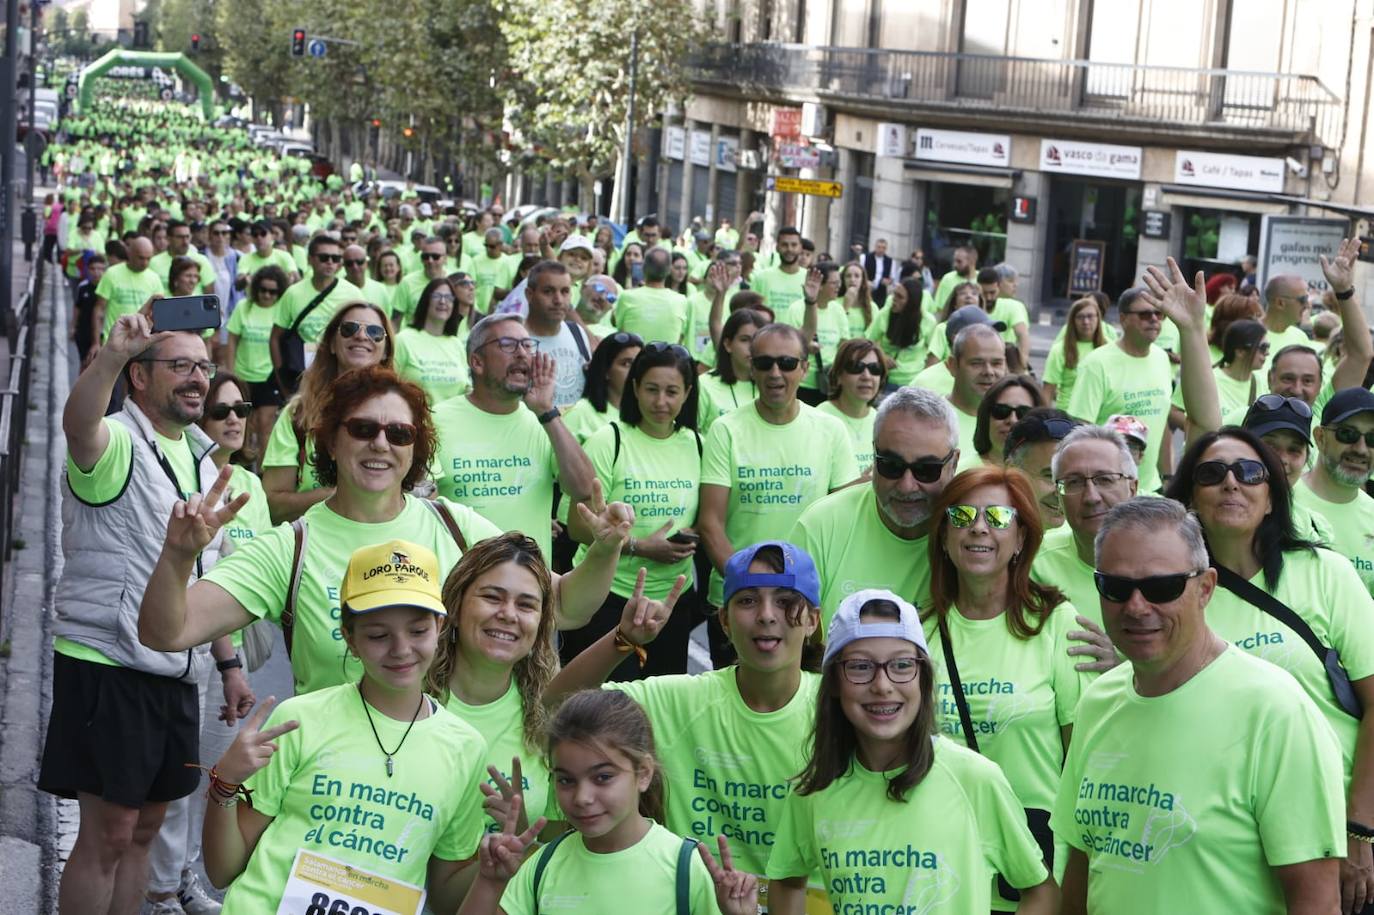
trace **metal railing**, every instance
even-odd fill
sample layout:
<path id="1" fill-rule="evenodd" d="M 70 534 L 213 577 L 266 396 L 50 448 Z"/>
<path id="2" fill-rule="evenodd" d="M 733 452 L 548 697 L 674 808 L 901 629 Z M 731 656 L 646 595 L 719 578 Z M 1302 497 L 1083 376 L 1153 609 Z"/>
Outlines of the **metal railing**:
<path id="1" fill-rule="evenodd" d="M 738 45 L 714 44 L 700 49 L 689 62 L 693 78 L 697 83 L 771 94 L 795 93 L 908 109 L 947 109 L 965 112 L 990 111 L 1007 118 L 1064 117 L 1164 128 L 1206 128 L 1244 134 L 1269 133 L 1293 143 L 1334 142 L 1339 136 L 1343 103 L 1314 76 L 1306 75 L 965 54 L 759 43 Z"/>
<path id="2" fill-rule="evenodd" d="M 10 560 L 14 545 L 15 502 L 18 495 L 23 450 L 26 439 L 36 319 L 39 299 L 42 295 L 45 263 L 40 257 L 33 262 L 26 290 L 15 303 L 12 314 L 6 317 L 5 328 L 10 348 L 8 384 L 0 393 L 0 479 L 4 487 L 0 497 L 0 594 L 5 593 L 5 564 Z"/>

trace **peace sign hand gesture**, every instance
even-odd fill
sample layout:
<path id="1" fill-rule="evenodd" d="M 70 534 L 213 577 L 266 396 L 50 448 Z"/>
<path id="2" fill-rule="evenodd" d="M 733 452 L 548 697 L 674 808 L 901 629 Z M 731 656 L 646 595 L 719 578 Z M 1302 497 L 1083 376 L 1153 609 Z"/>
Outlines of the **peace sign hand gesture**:
<path id="1" fill-rule="evenodd" d="M 226 465 L 219 473 L 210 490 L 204 496 L 195 492 L 185 501 L 179 501 L 174 506 L 169 520 L 164 549 L 192 558 L 199 554 L 213 539 L 220 529 L 235 518 L 238 512 L 248 501 L 250 494 L 245 491 L 226 504 L 220 505 L 232 474 L 232 466 Z"/>
<path id="2" fill-rule="evenodd" d="M 479 877 L 490 881 L 504 883 L 513 878 L 524 859 L 526 851 L 548 821 L 542 816 L 526 829 L 517 833 L 517 824 L 523 813 L 523 797 L 518 795 L 512 798 L 510 806 L 503 819 L 503 827 L 500 833 L 484 835 L 479 846 Z"/>
<path id="3" fill-rule="evenodd" d="M 521 759 L 517 756 L 512 758 L 511 774 L 508 781 L 495 766 L 488 766 L 487 770 L 495 787 L 490 783 L 482 783 L 478 786 L 485 797 L 483 806 L 486 813 L 495 822 L 504 822 L 509 813 L 516 798 L 522 799 L 521 814 L 514 828 L 523 831 L 528 825 L 523 806 L 523 784 Z"/>
<path id="4" fill-rule="evenodd" d="M 642 566 L 638 572 L 633 595 L 625 604 L 619 628 L 622 635 L 633 644 L 641 646 L 646 645 L 654 640 L 666 624 L 686 584 L 686 576 L 678 575 L 669 593 L 663 600 L 650 600 L 643 595 L 647 571 Z"/>
<path id="5" fill-rule="evenodd" d="M 723 915 L 754 915 L 758 910 L 758 879 L 755 875 L 735 870 L 727 841 L 724 835 L 717 835 L 720 858 L 719 865 L 704 843 L 698 843 L 698 851 L 713 881 L 717 903 Z"/>
<path id="6" fill-rule="evenodd" d="M 215 766 L 216 775 L 231 783 L 240 785 L 252 775 L 266 766 L 278 747 L 275 741 L 278 737 L 299 727 L 299 721 L 290 720 L 265 730 L 261 729 L 277 699 L 273 695 L 262 702 L 240 728 L 234 740 Z"/>
<path id="7" fill-rule="evenodd" d="M 632 507 L 623 502 L 606 503 L 602 486 L 599 478 L 593 478 L 590 495 L 586 501 L 577 503 L 576 509 L 584 524 L 594 539 L 588 550 L 597 550 L 601 556 L 610 551 L 618 552 L 629 539 L 634 522 L 634 512 Z"/>

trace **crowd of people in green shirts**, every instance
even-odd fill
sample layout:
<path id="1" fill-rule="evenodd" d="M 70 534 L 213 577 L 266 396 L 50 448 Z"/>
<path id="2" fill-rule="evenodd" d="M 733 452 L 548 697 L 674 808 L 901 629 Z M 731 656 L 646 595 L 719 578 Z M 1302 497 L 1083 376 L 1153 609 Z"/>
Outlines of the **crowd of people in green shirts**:
<path id="1" fill-rule="evenodd" d="M 1374 505 L 1366 491 L 1374 436 L 1371 333 L 1356 296 L 1357 240 L 1319 259 L 1329 290 L 1316 318 L 1303 279 L 1186 278 L 1172 262 L 1127 291 L 1075 300 L 1037 378 L 1016 270 L 960 247 L 938 281 L 917 260 L 837 259 L 789 226 L 760 243 L 757 222 L 686 225 L 676 238 L 652 216 L 625 232 L 593 216 L 554 213 L 510 225 L 500 205 L 472 213 L 325 180 L 175 106 L 106 99 L 68 121 L 52 156 L 59 251 L 74 291 L 73 336 L 86 366 L 68 404 L 67 496 L 84 539 L 139 486 L 140 420 L 178 495 L 142 533 L 149 564 L 134 593 L 136 651 L 91 635 L 74 597 L 58 606 L 63 685 L 119 668 L 182 685 L 202 645 L 200 750 L 168 739 L 137 791 L 115 757 L 78 778 L 56 756 L 75 731 L 56 698 L 41 786 L 50 791 L 118 805 L 158 813 L 148 836 L 103 857 L 80 842 L 61 892 L 73 910 L 123 911 L 131 899 L 155 911 L 600 912 L 845 913 L 1364 911 L 1374 900 L 1374 769 L 1364 711 L 1374 700 Z M 151 326 L 151 299 L 194 292 L 219 295 L 225 326 L 203 338 Z M 296 695 L 258 701 L 248 675 L 270 651 L 276 629 L 286 638 Z M 203 762 L 209 782 L 161 781 L 161 776 Z M 199 885 L 199 860 L 224 902 Z"/>

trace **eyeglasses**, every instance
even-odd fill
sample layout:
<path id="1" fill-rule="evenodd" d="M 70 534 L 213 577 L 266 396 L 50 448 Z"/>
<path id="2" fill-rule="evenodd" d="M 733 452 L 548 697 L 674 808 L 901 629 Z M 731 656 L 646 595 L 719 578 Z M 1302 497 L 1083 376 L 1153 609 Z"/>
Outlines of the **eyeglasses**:
<path id="1" fill-rule="evenodd" d="M 171 371 L 176 375 L 186 377 L 191 376 L 195 370 L 201 371 L 208 380 L 215 377 L 217 367 L 215 363 L 207 360 L 193 360 L 184 358 L 170 359 L 143 358 L 134 361 L 149 363 L 163 363 L 169 365 Z"/>
<path id="2" fill-rule="evenodd" d="M 917 482 L 932 483 L 938 480 L 956 452 L 953 448 L 943 459 L 926 458 L 913 462 L 908 462 L 897 456 L 875 451 L 874 462 L 874 470 L 881 477 L 892 480 L 899 480 L 909 471 Z"/>
<path id="3" fill-rule="evenodd" d="M 431 303 L 438 302 L 451 302 L 455 301 L 455 296 L 449 292 L 436 292 L 431 295 L 430 298 Z"/>
<path id="4" fill-rule="evenodd" d="M 246 419 L 252 411 L 252 404 L 245 401 L 238 401 L 232 404 L 220 403 L 207 408 L 206 413 L 207 418 L 218 421 L 226 420 L 231 412 L 240 419 Z"/>
<path id="5" fill-rule="evenodd" d="M 1099 571 L 1094 571 L 1094 580 L 1097 591 L 1103 599 L 1115 603 L 1126 603 L 1137 590 L 1148 603 L 1160 604 L 1168 603 L 1178 599 L 1184 592 L 1188 581 L 1203 574 L 1204 569 L 1197 569 L 1190 572 L 1135 578 L 1107 574 Z"/>
<path id="6" fill-rule="evenodd" d="M 643 340 L 636 334 L 625 332 L 618 332 L 609 337 L 613 342 L 622 346 L 629 345 L 638 346 L 643 347 Z"/>
<path id="7" fill-rule="evenodd" d="M 322 263 L 341 263 L 343 259 L 343 254 L 317 254 L 313 256 Z"/>
<path id="8" fill-rule="evenodd" d="M 1002 505 L 991 505 L 980 508 L 972 505 L 963 504 L 949 506 L 945 511 L 951 525 L 957 529 L 965 529 L 974 525 L 980 513 L 990 528 L 1004 530 L 1010 527 L 1017 514 L 1015 507 Z"/>
<path id="9" fill-rule="evenodd" d="M 1213 486 L 1221 484 L 1229 473 L 1233 474 L 1238 483 L 1248 486 L 1257 486 L 1267 481 L 1269 477 L 1267 468 L 1260 460 L 1242 459 L 1229 463 L 1215 460 L 1202 462 L 1196 465 L 1193 472 L 1194 482 L 1200 486 Z"/>
<path id="10" fill-rule="evenodd" d="M 838 664 L 846 680 L 851 684 L 860 685 L 871 683 L 875 678 L 878 671 L 882 670 L 891 683 L 908 683 L 916 678 L 921 663 L 918 658 L 909 656 L 892 658 L 885 662 L 879 662 L 869 659 L 848 659 L 839 661 Z"/>
<path id="11" fill-rule="evenodd" d="M 422 261 L 440 261 L 444 259 L 446 255 L 442 253 L 424 252 L 419 256 Z"/>
<path id="12" fill-rule="evenodd" d="M 278 296 L 280 292 L 279 288 L 275 287 L 259 287 L 258 292 L 258 296 Z"/>
<path id="13" fill-rule="evenodd" d="M 644 346 L 645 350 L 651 353 L 658 353 L 669 352 L 678 357 L 684 359 L 690 359 L 690 353 L 686 348 L 679 344 L 672 344 L 661 341 L 656 341 L 648 343 Z"/>
<path id="14" fill-rule="evenodd" d="M 1157 321 L 1162 320 L 1163 314 L 1161 311 L 1152 309 L 1142 309 L 1127 311 L 1122 313 L 1122 317 L 1133 316 L 1143 321 Z"/>
<path id="15" fill-rule="evenodd" d="M 366 266 L 367 262 L 366 259 L 344 259 L 344 265 L 355 267 L 362 266 Z"/>
<path id="16" fill-rule="evenodd" d="M 763 356 L 757 355 L 751 357 L 751 365 L 756 371 L 765 372 L 771 371 L 775 365 L 784 373 L 795 371 L 800 366 L 802 361 L 799 357 L 785 356 Z"/>
<path id="17" fill-rule="evenodd" d="M 344 339 L 349 339 L 355 336 L 361 329 L 369 339 L 378 343 L 382 342 L 386 336 L 385 328 L 377 324 L 366 324 L 356 321 L 344 321 L 339 325 L 338 336 Z"/>
<path id="18" fill-rule="evenodd" d="M 519 349 L 527 353 L 535 353 L 539 348 L 539 341 L 531 338 L 499 337 L 485 342 L 481 346 L 496 345 L 502 353 L 513 354 Z"/>
<path id="19" fill-rule="evenodd" d="M 1014 413 L 1018 421 L 1023 418 L 1033 408 L 1029 405 L 1013 405 L 1002 403 L 995 403 L 989 407 L 989 414 L 991 418 L 998 420 L 1005 420 Z"/>
<path id="20" fill-rule="evenodd" d="M 1271 348 L 1269 341 L 1263 341 L 1255 349 L 1262 354 L 1267 354 Z"/>
<path id="21" fill-rule="evenodd" d="M 1332 431 L 1337 441 L 1344 445 L 1352 445 L 1363 439 L 1367 447 L 1374 448 L 1374 430 L 1363 433 L 1351 426 L 1338 426 L 1334 427 L 1323 427 Z"/>
<path id="22" fill-rule="evenodd" d="M 1090 482 L 1099 492 L 1116 487 L 1128 478 L 1125 474 L 1117 472 L 1104 472 L 1081 477 L 1075 476 L 1057 480 L 1055 484 L 1059 495 L 1077 495 L 1086 491 L 1087 486 Z"/>
<path id="23" fill-rule="evenodd" d="M 379 432 L 384 432 L 386 439 L 391 445 L 400 447 L 412 445 L 416 437 L 416 427 L 408 423 L 394 422 L 383 424 L 374 420 L 362 418 L 352 418 L 344 421 L 344 428 L 351 437 L 359 441 L 370 442 L 375 440 Z"/>
<path id="24" fill-rule="evenodd" d="M 468 279 L 464 279 L 462 280 L 452 281 L 452 286 L 463 288 L 472 288 L 476 285 L 475 281 Z"/>
<path id="25" fill-rule="evenodd" d="M 875 377 L 880 377 L 883 373 L 883 364 L 874 360 L 869 362 L 851 363 L 845 366 L 844 370 L 846 374 L 857 375 L 865 373 Z"/>

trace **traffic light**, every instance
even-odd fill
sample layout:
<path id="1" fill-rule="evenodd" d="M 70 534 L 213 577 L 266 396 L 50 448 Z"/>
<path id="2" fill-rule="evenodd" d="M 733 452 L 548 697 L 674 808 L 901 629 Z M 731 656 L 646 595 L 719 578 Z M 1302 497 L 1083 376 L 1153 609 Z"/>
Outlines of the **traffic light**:
<path id="1" fill-rule="evenodd" d="M 371 126 L 374 128 L 380 128 L 382 124 L 381 118 L 372 118 L 371 121 Z"/>
<path id="2" fill-rule="evenodd" d="M 190 37 L 190 46 L 192 53 L 199 52 L 201 36 L 197 33 L 193 33 Z"/>
<path id="3" fill-rule="evenodd" d="M 291 57 L 304 57 L 306 53 L 306 31 L 302 28 L 297 28 L 293 30 L 291 40 Z"/>
<path id="4" fill-rule="evenodd" d="M 410 126 L 405 126 L 402 131 L 404 138 L 413 138 L 416 132 L 414 127 Z"/>

